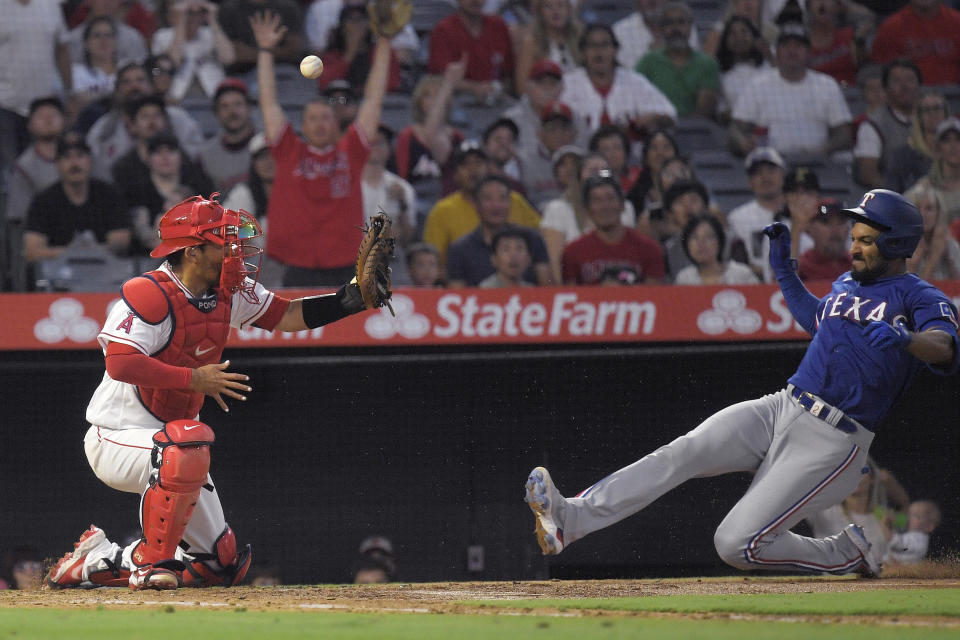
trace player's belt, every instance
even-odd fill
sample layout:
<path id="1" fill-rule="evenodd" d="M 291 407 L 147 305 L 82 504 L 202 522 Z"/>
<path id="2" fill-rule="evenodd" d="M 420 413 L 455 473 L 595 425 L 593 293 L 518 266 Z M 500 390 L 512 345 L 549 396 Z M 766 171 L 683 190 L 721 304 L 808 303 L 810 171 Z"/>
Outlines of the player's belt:
<path id="1" fill-rule="evenodd" d="M 842 411 L 822 401 L 812 394 L 794 386 L 789 392 L 798 405 L 820 419 L 840 430 L 847 433 L 856 433 L 858 429 L 857 423 L 844 415 Z"/>

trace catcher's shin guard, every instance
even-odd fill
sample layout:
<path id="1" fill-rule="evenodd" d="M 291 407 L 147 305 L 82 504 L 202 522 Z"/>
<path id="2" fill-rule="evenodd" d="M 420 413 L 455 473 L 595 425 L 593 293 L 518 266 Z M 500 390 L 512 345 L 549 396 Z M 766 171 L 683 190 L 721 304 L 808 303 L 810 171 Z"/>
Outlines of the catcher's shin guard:
<path id="1" fill-rule="evenodd" d="M 230 527 L 226 526 L 224 530 L 214 543 L 214 553 L 204 554 L 191 553 L 194 560 L 187 563 L 182 578 L 184 586 L 197 587 L 222 586 L 233 586 L 241 582 L 247 573 L 252 560 L 251 549 L 248 544 L 238 552 L 235 534 Z M 210 565 L 216 562 L 216 567 Z"/>
<path id="2" fill-rule="evenodd" d="M 132 552 L 132 559 L 137 568 L 172 560 L 188 523 L 207 477 L 210 463 L 209 447 L 214 441 L 214 433 L 210 427 L 202 423 L 189 420 L 179 420 L 168 423 L 154 435 L 153 465 L 156 470 L 143 497 L 141 518 L 143 529 L 143 537 Z"/>

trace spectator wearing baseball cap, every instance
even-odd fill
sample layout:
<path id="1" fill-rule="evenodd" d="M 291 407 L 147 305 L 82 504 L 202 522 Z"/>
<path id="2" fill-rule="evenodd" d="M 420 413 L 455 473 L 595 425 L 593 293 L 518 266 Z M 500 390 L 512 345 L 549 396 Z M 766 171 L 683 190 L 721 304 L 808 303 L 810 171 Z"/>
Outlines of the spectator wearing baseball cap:
<path id="1" fill-rule="evenodd" d="M 351 81 L 344 78 L 329 81 L 320 91 L 321 96 L 333 110 L 340 124 L 341 129 L 345 129 L 356 117 L 361 100 L 361 96 Z"/>
<path id="2" fill-rule="evenodd" d="M 730 130 L 730 145 L 740 154 L 747 154 L 755 147 L 768 144 L 783 154 L 813 153 L 827 155 L 850 148 L 852 140 L 850 126 L 852 118 L 844 96 L 836 80 L 825 74 L 809 69 L 810 39 L 802 23 L 789 22 L 781 26 L 776 45 L 776 68 L 759 73 L 747 86 L 734 105 Z"/>
<path id="3" fill-rule="evenodd" d="M 521 152 L 520 161 L 523 182 L 529 198 L 538 207 L 558 196 L 561 190 L 553 173 L 552 158 L 554 153 L 563 146 L 573 144 L 578 136 L 572 112 L 569 106 L 562 102 L 556 101 L 547 104 L 541 111 L 541 123 L 537 134 L 539 143 L 533 150 L 525 149 Z"/>
<path id="4" fill-rule="evenodd" d="M 32 199 L 42 190 L 58 181 L 60 177 L 55 164 L 57 141 L 64 131 L 66 121 L 63 104 L 59 98 L 52 96 L 35 99 L 30 103 L 27 128 L 31 141 L 30 145 L 18 156 L 13 166 L 10 177 L 6 203 L 6 217 L 8 221 L 22 223 Z"/>
<path id="5" fill-rule="evenodd" d="M 832 281 L 851 268 L 852 260 L 848 250 L 848 244 L 850 229 L 850 219 L 843 215 L 841 204 L 834 198 L 819 199 L 817 213 L 809 222 L 806 231 L 812 239 L 813 245 L 798 257 L 798 274 L 801 280 L 823 280 Z"/>
<path id="6" fill-rule="evenodd" d="M 220 27 L 218 4 L 192 0 L 188 2 L 172 2 L 167 5 L 166 23 L 170 26 L 159 29 L 153 34 L 151 49 L 155 54 L 164 53 L 170 56 L 175 68 L 168 95 L 176 102 L 180 102 L 194 87 L 198 87 L 206 96 L 214 97 L 225 77 L 225 67 L 233 64 L 237 58 L 234 44 Z"/>
<path id="7" fill-rule="evenodd" d="M 549 104 L 558 100 L 563 88 L 563 69 L 550 59 L 543 59 L 536 62 L 530 69 L 524 91 L 517 103 L 504 111 L 501 115 L 515 122 L 518 126 L 517 155 L 531 152 L 537 148 L 539 142 L 537 134 L 540 128 L 542 110 Z"/>
<path id="8" fill-rule="evenodd" d="M 914 187 L 929 187 L 934 189 L 942 207 L 947 225 L 953 225 L 960 217 L 960 187 L 953 186 L 960 183 L 960 118 L 950 117 L 937 124 L 933 160 L 928 174 L 919 180 Z"/>
<path id="9" fill-rule="evenodd" d="M 366 584 L 385 583 L 393 581 L 396 575 L 396 559 L 392 542 L 386 537 L 379 535 L 374 535 L 366 538 L 361 542 L 354 568 L 354 584 Z"/>
<path id="10" fill-rule="evenodd" d="M 783 186 L 785 205 L 774 219 L 786 224 L 791 230 L 791 257 L 795 259 L 813 247 L 813 239 L 807 231 L 811 223 L 821 212 L 821 204 L 822 198 L 819 179 L 815 171 L 810 167 L 801 165 L 793 168 L 786 174 Z M 772 273 L 766 273 L 767 277 L 772 279 Z"/>
<path id="11" fill-rule="evenodd" d="M 253 122 L 250 95 L 246 84 L 238 78 L 226 78 L 218 86 L 213 97 L 213 110 L 220 127 L 218 132 L 202 144 L 198 153 L 198 162 L 213 181 L 216 191 L 227 193 L 233 186 L 246 179 L 249 170 L 250 158 L 248 146 L 256 131 Z"/>
<path id="12" fill-rule="evenodd" d="M 781 155 L 773 147 L 757 147 L 748 154 L 744 162 L 748 183 L 754 198 L 730 211 L 727 217 L 729 232 L 730 255 L 733 259 L 749 265 L 759 278 L 763 278 L 766 268 L 766 252 L 767 243 L 762 229 L 774 221 L 775 216 L 784 208 L 785 200 L 783 189 L 787 166 Z"/>
<path id="13" fill-rule="evenodd" d="M 24 226 L 23 255 L 28 263 L 59 257 L 78 234 L 89 231 L 97 243 L 108 249 L 116 255 L 125 255 L 130 242 L 130 229 L 118 192 L 107 182 L 92 178 L 92 159 L 90 147 L 81 135 L 75 132 L 68 132 L 57 141 L 55 166 L 61 179 L 34 196 L 28 209 Z"/>
<path id="14" fill-rule="evenodd" d="M 481 180 L 491 172 L 488 158 L 481 145 L 475 141 L 470 140 L 462 142 L 453 154 L 454 178 L 458 189 L 449 196 L 439 200 L 429 213 L 424 226 L 423 240 L 436 248 L 440 256 L 441 264 L 446 265 L 446 251 L 453 242 L 474 230 L 480 222 L 474 200 L 474 192 Z M 518 192 L 510 190 L 510 211 L 507 219 L 512 224 L 537 229 L 540 222 L 540 215 Z"/>
<path id="15" fill-rule="evenodd" d="M 570 3 L 541 1 L 533 5 L 534 12 L 530 22 L 519 38 L 515 78 L 517 94 L 523 94 L 532 69 L 538 62 L 545 60 L 553 61 L 563 72 L 572 71 L 582 64 L 582 53 L 579 47 L 579 39 L 583 29 L 583 25 Z"/>

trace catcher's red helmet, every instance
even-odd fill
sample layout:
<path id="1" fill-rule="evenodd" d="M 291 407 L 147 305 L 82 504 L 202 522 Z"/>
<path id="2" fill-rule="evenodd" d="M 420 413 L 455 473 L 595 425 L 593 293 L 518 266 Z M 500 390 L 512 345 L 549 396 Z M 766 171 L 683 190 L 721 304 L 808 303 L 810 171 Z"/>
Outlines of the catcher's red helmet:
<path id="1" fill-rule="evenodd" d="M 197 195 L 182 201 L 164 213 L 159 222 L 157 232 L 162 242 L 150 252 L 152 257 L 163 257 L 184 248 L 210 243 L 223 247 L 224 259 L 221 275 L 221 286 L 232 294 L 239 290 L 256 301 L 253 289 L 259 270 L 261 249 L 247 242 L 262 235 L 262 230 L 254 217 L 247 212 L 224 209 L 217 199 L 220 194 L 214 193 L 207 199 Z M 250 278 L 253 282 L 245 284 L 245 278 Z M 247 261 L 256 257 L 256 264 Z"/>

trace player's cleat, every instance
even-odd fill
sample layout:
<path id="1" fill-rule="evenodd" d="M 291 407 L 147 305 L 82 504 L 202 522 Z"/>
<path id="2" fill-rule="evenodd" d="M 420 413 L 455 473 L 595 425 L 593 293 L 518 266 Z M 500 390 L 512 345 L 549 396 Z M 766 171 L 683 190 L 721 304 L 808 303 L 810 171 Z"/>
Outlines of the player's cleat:
<path id="1" fill-rule="evenodd" d="M 44 584 L 49 587 L 57 589 L 64 588 L 81 587 L 84 583 L 83 570 L 86 557 L 95 549 L 106 542 L 105 532 L 92 524 L 80 537 L 78 541 L 74 543 L 74 550 L 67 553 L 49 569 L 44 579 Z"/>
<path id="2" fill-rule="evenodd" d="M 879 577 L 882 571 L 882 565 L 880 560 L 873 551 L 871 543 L 867 540 L 861 526 L 854 524 L 850 524 L 842 531 L 857 548 L 860 553 L 862 560 L 862 564 L 860 568 L 860 572 L 863 576 L 872 578 Z"/>
<path id="3" fill-rule="evenodd" d="M 544 555 L 560 554 L 564 547 L 562 528 L 557 527 L 554 509 L 557 501 L 563 498 L 554 487 L 548 471 L 542 467 L 536 467 L 530 473 L 525 486 L 525 499 L 535 516 L 535 534 Z"/>
<path id="4" fill-rule="evenodd" d="M 130 574 L 129 581 L 129 588 L 136 591 L 149 589 L 164 590 L 175 590 L 181 586 L 180 572 L 183 566 L 179 561 L 171 560 L 139 567 Z"/>
<path id="5" fill-rule="evenodd" d="M 244 578 L 251 564 L 252 556 L 250 544 L 238 553 L 235 565 L 225 568 L 218 564 L 219 569 L 215 569 L 201 560 L 194 560 L 190 562 L 185 562 L 185 569 L 182 574 L 182 586 L 200 588 L 206 587 L 221 586 L 227 587 L 239 584 Z"/>

